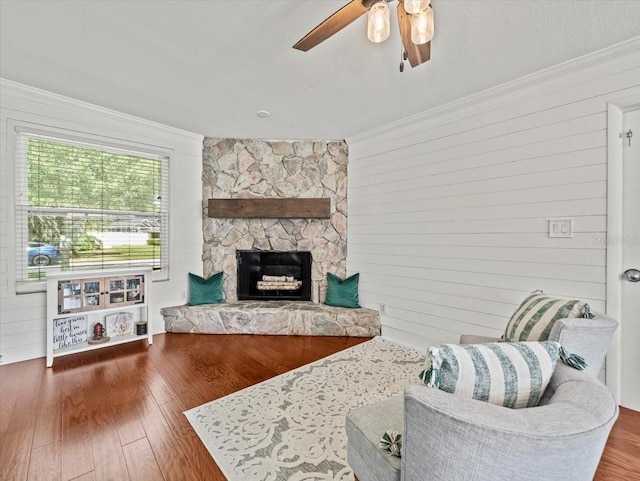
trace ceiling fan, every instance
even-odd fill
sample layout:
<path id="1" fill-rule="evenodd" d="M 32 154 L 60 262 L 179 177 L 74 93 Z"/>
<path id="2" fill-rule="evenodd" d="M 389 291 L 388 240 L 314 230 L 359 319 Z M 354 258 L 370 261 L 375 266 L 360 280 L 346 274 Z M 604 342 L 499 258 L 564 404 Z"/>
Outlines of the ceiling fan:
<path id="1" fill-rule="evenodd" d="M 303 51 L 308 51 L 348 25 L 368 11 L 368 39 L 375 43 L 383 42 L 389 36 L 390 28 L 390 11 L 388 3 L 394 0 L 353 0 L 326 19 L 293 46 L 293 48 Z M 408 59 L 411 66 L 416 67 L 430 59 L 430 44 L 434 30 L 433 11 L 430 5 L 430 0 L 398 0 L 397 14 L 400 32 L 404 49 L 404 59 Z M 404 65 L 401 63 L 401 72 Z"/>

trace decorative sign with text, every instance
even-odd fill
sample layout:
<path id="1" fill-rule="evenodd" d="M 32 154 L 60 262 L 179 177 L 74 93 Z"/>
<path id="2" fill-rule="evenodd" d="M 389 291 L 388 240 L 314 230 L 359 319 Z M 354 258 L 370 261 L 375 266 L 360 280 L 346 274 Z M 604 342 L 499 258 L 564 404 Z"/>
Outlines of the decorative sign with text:
<path id="1" fill-rule="evenodd" d="M 53 349 L 56 350 L 83 342 L 88 340 L 88 319 L 86 315 L 56 319 L 53 320 Z"/>

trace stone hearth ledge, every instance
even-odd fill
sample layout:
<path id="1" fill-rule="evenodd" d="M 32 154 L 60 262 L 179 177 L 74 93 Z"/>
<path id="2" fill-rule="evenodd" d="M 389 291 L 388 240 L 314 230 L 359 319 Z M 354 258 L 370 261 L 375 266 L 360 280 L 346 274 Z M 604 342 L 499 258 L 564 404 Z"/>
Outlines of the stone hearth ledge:
<path id="1" fill-rule="evenodd" d="M 366 308 L 353 309 L 329 306 L 310 302 L 268 301 L 239 301 L 220 304 L 207 304 L 195 306 L 182 305 L 162 308 L 161 313 L 164 319 L 166 332 L 177 333 L 226 334 L 295 335 L 372 337 L 380 335 L 381 329 L 378 311 Z"/>

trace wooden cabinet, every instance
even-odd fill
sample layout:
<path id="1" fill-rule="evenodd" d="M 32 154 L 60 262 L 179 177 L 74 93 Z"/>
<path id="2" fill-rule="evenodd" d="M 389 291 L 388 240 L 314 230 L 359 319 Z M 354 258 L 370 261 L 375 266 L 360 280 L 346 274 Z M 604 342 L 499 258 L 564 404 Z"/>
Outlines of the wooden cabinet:
<path id="1" fill-rule="evenodd" d="M 137 340 L 146 340 L 150 346 L 153 341 L 149 324 L 150 288 L 151 269 L 125 269 L 88 272 L 50 274 L 47 278 L 47 367 L 51 366 L 55 357 L 76 353 Z M 97 342 L 94 338 L 96 324 L 100 324 L 105 336 Z M 138 327 L 145 332 L 138 335 Z"/>
<path id="2" fill-rule="evenodd" d="M 57 281 L 58 297 L 58 314 L 63 314 L 118 307 L 144 303 L 145 274 L 134 274 L 97 278 L 67 279 Z"/>

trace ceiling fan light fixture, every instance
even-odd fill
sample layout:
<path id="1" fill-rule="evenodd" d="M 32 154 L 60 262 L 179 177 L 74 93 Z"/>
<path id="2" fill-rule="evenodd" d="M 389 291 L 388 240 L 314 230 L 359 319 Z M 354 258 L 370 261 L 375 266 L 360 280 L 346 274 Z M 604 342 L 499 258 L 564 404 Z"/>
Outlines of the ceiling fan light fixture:
<path id="1" fill-rule="evenodd" d="M 383 0 L 371 6 L 368 16 L 368 22 L 367 35 L 369 40 L 374 43 L 380 43 L 386 40 L 390 34 L 390 10 L 387 1 Z"/>
<path id="2" fill-rule="evenodd" d="M 428 7 L 427 9 L 411 16 L 410 20 L 411 24 L 411 41 L 418 46 L 430 42 L 434 35 L 434 16 L 432 8 Z"/>
<path id="3" fill-rule="evenodd" d="M 295 44 L 292 48 L 305 52 L 313 48 L 366 14 L 368 14 L 367 29 L 367 38 L 374 43 L 384 42 L 389 36 L 391 27 L 390 22 L 391 13 L 389 6 L 390 0 L 352 0 L 327 18 Z M 408 60 L 412 68 L 422 64 L 431 58 L 431 45 L 429 41 L 433 35 L 433 12 L 430 7 L 430 0 L 420 0 L 415 8 L 419 8 L 426 4 L 426 8 L 417 14 L 408 14 L 405 8 L 406 4 L 413 3 L 409 0 L 398 0 L 396 7 L 399 32 L 403 50 L 403 60 Z M 419 17 L 412 21 L 413 16 Z M 412 37 L 412 25 L 414 32 Z"/>
<path id="4" fill-rule="evenodd" d="M 404 8 L 407 13 L 412 15 L 417 14 L 421 12 L 426 9 L 429 5 L 429 0 L 404 0 Z"/>

